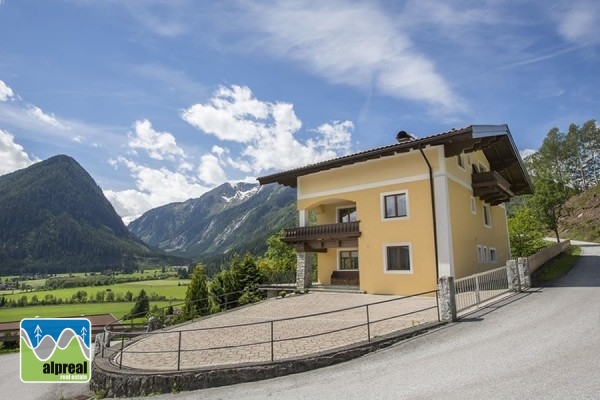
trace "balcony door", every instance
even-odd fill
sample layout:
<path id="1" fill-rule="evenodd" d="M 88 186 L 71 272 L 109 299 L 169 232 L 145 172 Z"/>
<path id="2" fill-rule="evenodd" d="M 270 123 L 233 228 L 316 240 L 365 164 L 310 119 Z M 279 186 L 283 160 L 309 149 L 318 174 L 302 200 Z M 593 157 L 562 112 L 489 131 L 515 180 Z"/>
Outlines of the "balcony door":
<path id="1" fill-rule="evenodd" d="M 338 210 L 338 214 L 337 223 L 342 223 L 353 222 L 357 222 L 356 207 L 346 207 L 344 208 L 339 208 Z"/>

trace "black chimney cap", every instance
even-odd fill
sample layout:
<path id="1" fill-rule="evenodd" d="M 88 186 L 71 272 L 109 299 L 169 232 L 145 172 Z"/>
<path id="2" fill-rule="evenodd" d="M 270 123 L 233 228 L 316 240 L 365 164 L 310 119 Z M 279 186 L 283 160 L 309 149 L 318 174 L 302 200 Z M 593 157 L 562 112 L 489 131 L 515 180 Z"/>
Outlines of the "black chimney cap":
<path id="1" fill-rule="evenodd" d="M 402 130 L 398 132 L 396 136 L 396 140 L 400 143 L 411 140 L 414 140 L 415 138 L 416 137 L 412 135 L 403 130 Z"/>

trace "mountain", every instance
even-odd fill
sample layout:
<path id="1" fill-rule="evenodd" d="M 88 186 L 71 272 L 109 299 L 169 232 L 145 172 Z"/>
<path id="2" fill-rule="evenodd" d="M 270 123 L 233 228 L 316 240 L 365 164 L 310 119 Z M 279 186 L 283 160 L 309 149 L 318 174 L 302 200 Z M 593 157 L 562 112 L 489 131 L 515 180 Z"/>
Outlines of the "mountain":
<path id="1" fill-rule="evenodd" d="M 71 156 L 59 155 L 28 167 L 0 177 L 0 275 L 35 273 L 50 273 L 88 271 L 98 271 L 109 268 L 120 268 L 133 269 L 138 262 L 152 261 L 154 257 L 164 257 L 131 234 L 91 176 Z"/>
<path id="2" fill-rule="evenodd" d="M 235 184 L 225 183 L 198 198 L 179 203 L 174 203 L 150 210 L 127 226 L 131 232 L 148 244 L 174 255 L 204 259 L 234 251 L 242 253 L 246 251 L 259 252 L 266 248 L 266 239 L 283 228 L 297 225 L 295 207 L 296 193 L 295 189 L 274 184 L 262 186 L 252 183 L 239 183 Z"/>

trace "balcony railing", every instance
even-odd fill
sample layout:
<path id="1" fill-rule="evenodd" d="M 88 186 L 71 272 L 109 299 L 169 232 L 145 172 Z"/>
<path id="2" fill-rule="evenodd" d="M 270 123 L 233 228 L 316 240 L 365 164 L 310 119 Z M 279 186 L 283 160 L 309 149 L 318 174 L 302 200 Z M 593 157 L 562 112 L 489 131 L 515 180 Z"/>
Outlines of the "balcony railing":
<path id="1" fill-rule="evenodd" d="M 307 251 L 317 251 L 321 249 L 350 246 L 358 244 L 357 240 L 361 233 L 359 229 L 359 221 L 352 222 L 331 224 L 289 228 L 284 230 L 284 235 L 282 241 L 298 249 L 303 248 Z"/>
<path id="2" fill-rule="evenodd" d="M 507 201 L 515 195 L 511 190 L 511 186 L 509 182 L 504 179 L 500 174 L 494 171 L 488 171 L 486 172 L 476 172 L 472 174 L 472 187 L 474 195 L 478 197 L 482 200 L 492 205 L 496 205 Z"/>

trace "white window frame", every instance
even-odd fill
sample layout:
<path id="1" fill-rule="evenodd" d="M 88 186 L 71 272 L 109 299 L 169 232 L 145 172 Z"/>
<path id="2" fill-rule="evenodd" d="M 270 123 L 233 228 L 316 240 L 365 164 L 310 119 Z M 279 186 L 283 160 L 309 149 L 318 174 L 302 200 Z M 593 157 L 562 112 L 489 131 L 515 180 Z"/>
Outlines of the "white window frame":
<path id="1" fill-rule="evenodd" d="M 383 270 L 384 274 L 413 274 L 414 268 L 413 257 L 412 242 L 399 242 L 397 243 L 385 243 L 382 245 L 383 255 Z M 409 256 L 410 270 L 387 270 L 388 261 L 387 257 L 388 251 L 387 251 L 389 247 L 408 247 L 409 251 Z"/>
<path id="2" fill-rule="evenodd" d="M 477 245 L 476 247 L 477 255 L 477 262 L 479 263 L 483 263 L 483 248 L 481 245 Z"/>
<path id="3" fill-rule="evenodd" d="M 400 190 L 396 191 L 380 193 L 381 221 L 396 221 L 409 219 L 410 215 L 410 210 L 409 203 L 410 205 L 408 190 Z M 406 205 L 406 216 L 386 217 L 386 207 L 385 200 L 386 196 L 401 195 L 402 193 L 405 197 Z"/>
<path id="4" fill-rule="evenodd" d="M 489 251 L 487 246 L 483 246 L 483 263 L 488 263 L 489 261 Z"/>
<path id="5" fill-rule="evenodd" d="M 472 214 L 477 214 L 476 200 L 474 196 L 470 196 L 470 205 Z"/>
<path id="6" fill-rule="evenodd" d="M 340 257 L 340 253 L 346 251 L 344 252 L 349 252 L 356 251 L 358 254 L 358 248 L 338 248 L 337 251 L 336 259 L 337 269 L 339 271 L 358 271 L 360 268 L 360 264 L 358 268 L 354 269 L 341 269 Z"/>
<path id="7" fill-rule="evenodd" d="M 487 228 L 492 228 L 492 223 L 491 206 L 482 202 L 482 211 L 483 225 Z M 487 210 L 488 222 L 487 224 L 486 222 L 486 208 Z"/>
<path id="8" fill-rule="evenodd" d="M 489 259 L 490 263 L 495 264 L 497 263 L 497 252 L 496 248 L 492 247 L 489 247 Z"/>

